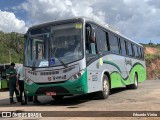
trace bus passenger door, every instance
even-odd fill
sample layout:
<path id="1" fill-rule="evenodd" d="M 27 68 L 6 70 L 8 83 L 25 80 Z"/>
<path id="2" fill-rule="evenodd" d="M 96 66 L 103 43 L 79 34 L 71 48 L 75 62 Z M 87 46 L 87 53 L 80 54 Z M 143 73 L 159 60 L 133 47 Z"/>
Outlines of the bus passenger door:
<path id="1" fill-rule="evenodd" d="M 88 86 L 88 92 L 93 92 L 98 90 L 96 89 L 100 89 L 100 86 L 98 86 L 97 82 L 99 82 L 98 75 L 96 74 L 97 72 L 97 62 L 94 61 L 97 61 L 98 57 L 97 45 L 96 40 L 96 29 L 95 31 L 96 27 L 95 26 L 87 23 L 86 26 L 86 39 L 85 43 L 86 49 L 86 58 L 87 66 Z"/>

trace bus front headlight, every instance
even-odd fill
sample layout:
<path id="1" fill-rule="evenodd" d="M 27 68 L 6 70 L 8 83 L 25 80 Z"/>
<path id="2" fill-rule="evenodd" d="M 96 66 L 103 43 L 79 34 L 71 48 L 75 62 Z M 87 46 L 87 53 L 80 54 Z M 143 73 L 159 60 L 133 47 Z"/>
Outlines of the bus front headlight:
<path id="1" fill-rule="evenodd" d="M 30 85 L 34 82 L 33 81 L 27 77 L 26 76 L 25 81 L 26 83 Z"/>
<path id="2" fill-rule="evenodd" d="M 79 71 L 79 72 L 75 74 L 71 77 L 70 78 L 69 80 L 72 82 L 74 82 L 74 81 L 79 79 L 83 74 L 83 73 L 86 71 L 83 70 Z"/>

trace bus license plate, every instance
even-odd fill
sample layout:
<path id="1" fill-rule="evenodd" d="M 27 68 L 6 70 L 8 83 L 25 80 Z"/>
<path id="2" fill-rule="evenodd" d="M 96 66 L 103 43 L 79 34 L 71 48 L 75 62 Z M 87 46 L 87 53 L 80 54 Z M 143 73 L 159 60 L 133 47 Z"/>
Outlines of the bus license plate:
<path id="1" fill-rule="evenodd" d="M 56 95 L 56 92 L 46 92 L 46 96 L 47 95 L 49 96 Z"/>

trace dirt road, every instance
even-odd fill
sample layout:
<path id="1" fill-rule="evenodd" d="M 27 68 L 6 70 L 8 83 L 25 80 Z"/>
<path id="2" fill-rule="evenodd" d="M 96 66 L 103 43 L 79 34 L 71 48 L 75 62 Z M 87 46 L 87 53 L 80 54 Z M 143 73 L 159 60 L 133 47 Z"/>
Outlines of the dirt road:
<path id="1" fill-rule="evenodd" d="M 108 99 L 102 100 L 97 99 L 99 98 L 93 97 L 92 98 L 92 94 L 79 96 L 69 97 L 68 97 L 63 100 L 59 102 L 54 101 L 51 96 L 40 96 L 39 98 L 40 104 L 35 104 L 31 102 L 30 102 L 26 105 L 23 106 L 19 103 L 12 105 L 9 104 L 9 100 L 8 98 L 9 94 L 8 91 L 4 92 L 0 92 L 0 111 L 51 111 L 160 111 L 160 80 L 147 80 L 144 82 L 139 84 L 139 88 L 136 90 L 129 90 L 125 88 L 121 88 L 112 90 L 110 95 Z M 72 114 L 71 112 L 68 114 Z"/>

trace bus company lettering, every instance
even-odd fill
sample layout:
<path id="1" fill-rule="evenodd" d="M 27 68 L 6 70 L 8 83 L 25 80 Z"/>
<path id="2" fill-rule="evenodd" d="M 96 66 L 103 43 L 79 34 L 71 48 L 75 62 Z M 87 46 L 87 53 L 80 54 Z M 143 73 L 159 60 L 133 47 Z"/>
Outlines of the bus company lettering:
<path id="1" fill-rule="evenodd" d="M 132 66 L 132 60 L 131 59 L 129 60 L 125 59 L 125 62 L 127 66 L 128 64 Z"/>
<path id="2" fill-rule="evenodd" d="M 64 76 L 53 76 L 53 80 L 55 80 L 66 79 L 66 75 L 62 75 Z"/>

